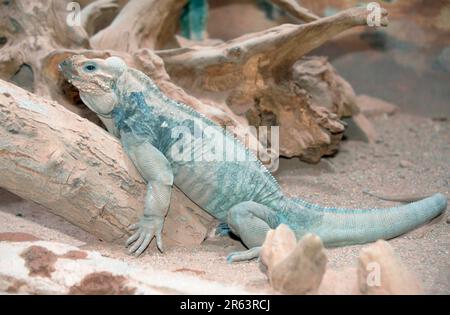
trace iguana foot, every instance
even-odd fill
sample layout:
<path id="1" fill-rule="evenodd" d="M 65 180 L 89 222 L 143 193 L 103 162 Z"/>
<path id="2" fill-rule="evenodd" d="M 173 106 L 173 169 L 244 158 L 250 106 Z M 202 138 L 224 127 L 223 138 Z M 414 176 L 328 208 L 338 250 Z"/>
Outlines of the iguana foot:
<path id="1" fill-rule="evenodd" d="M 231 232 L 231 230 L 227 223 L 223 223 L 222 221 L 217 227 L 215 233 L 216 236 L 224 237 L 225 236 L 229 236 Z"/>
<path id="2" fill-rule="evenodd" d="M 156 217 L 148 216 L 143 216 L 139 222 L 139 223 L 134 224 L 129 227 L 130 230 L 137 230 L 126 242 L 126 248 L 133 244 L 129 249 L 129 254 L 132 254 L 137 257 L 143 253 L 150 243 L 152 239 L 156 236 L 156 240 L 158 249 L 163 252 L 162 234 L 162 230 L 164 219 Z"/>
<path id="3" fill-rule="evenodd" d="M 262 247 L 255 247 L 245 251 L 234 252 L 230 253 L 227 257 L 227 262 L 230 263 L 242 261 L 246 261 L 258 258 Z"/>

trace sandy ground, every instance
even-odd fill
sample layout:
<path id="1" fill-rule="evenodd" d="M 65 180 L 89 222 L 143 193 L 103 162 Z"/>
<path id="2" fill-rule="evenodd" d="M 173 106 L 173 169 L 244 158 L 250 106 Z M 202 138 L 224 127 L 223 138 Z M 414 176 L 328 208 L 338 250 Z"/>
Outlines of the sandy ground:
<path id="1" fill-rule="evenodd" d="M 308 200 L 327 205 L 354 207 L 386 207 L 396 203 L 381 201 L 361 193 L 364 188 L 376 192 L 390 194 L 406 194 L 440 192 L 450 195 L 450 120 L 437 120 L 402 114 L 397 114 L 389 117 L 385 116 L 372 119 L 380 136 L 377 143 L 370 145 L 360 141 L 348 140 L 343 142 L 340 152 L 336 156 L 324 159 L 317 165 L 304 164 L 297 159 L 283 159 L 275 175 L 286 193 L 293 196 L 301 196 Z M 272 292 L 264 275 L 260 272 L 256 261 L 233 264 L 226 264 L 225 255 L 232 251 L 244 249 L 240 242 L 226 237 L 209 239 L 200 246 L 192 248 L 169 247 L 163 255 L 154 250 L 149 251 L 139 259 L 129 257 L 121 246 L 101 242 L 94 237 L 60 218 L 48 212 L 41 206 L 21 199 L 4 190 L 0 190 L 0 232 L 26 232 L 45 240 L 62 242 L 101 252 L 105 256 L 114 257 L 135 264 L 194 275 L 204 279 L 243 286 L 255 292 Z M 405 264 L 422 280 L 427 294 L 450 294 L 450 229 L 447 212 L 438 222 L 424 227 L 390 241 Z M 350 266 L 355 266 L 360 246 L 352 246 L 325 250 L 329 259 L 328 268 L 341 269 Z"/>

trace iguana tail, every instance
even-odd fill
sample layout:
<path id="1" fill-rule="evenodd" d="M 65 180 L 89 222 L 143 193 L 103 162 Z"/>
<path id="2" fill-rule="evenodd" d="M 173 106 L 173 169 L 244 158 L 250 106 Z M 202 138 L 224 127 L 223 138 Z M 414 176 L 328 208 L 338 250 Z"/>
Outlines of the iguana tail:
<path id="1" fill-rule="evenodd" d="M 332 208 L 316 205 L 297 198 L 290 198 L 296 205 L 296 212 L 299 219 L 302 220 L 302 213 L 312 220 L 303 227 L 299 225 L 299 230 L 314 233 L 318 235 L 327 246 L 340 246 L 365 243 L 375 241 L 379 239 L 388 239 L 393 238 L 409 231 L 429 221 L 447 209 L 447 198 L 443 194 L 437 193 L 427 198 L 409 204 L 388 208 L 359 210 L 359 209 Z"/>

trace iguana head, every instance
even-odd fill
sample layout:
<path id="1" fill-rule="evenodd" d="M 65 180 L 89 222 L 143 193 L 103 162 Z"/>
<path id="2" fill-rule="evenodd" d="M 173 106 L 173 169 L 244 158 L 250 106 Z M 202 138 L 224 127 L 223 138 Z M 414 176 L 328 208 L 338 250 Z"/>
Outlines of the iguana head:
<path id="1" fill-rule="evenodd" d="M 121 58 L 117 57 L 112 57 L 105 59 L 89 59 L 80 55 L 75 55 L 59 63 L 59 69 L 67 80 L 79 89 L 81 98 L 88 107 L 96 113 L 102 116 L 110 116 L 111 112 L 117 104 L 116 86 L 117 80 L 127 71 L 127 66 Z"/>

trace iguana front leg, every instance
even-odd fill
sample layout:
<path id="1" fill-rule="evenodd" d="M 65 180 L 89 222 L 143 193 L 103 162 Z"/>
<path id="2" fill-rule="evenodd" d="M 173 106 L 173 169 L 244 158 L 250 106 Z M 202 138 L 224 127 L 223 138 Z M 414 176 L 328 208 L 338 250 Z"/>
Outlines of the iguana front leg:
<path id="1" fill-rule="evenodd" d="M 147 248 L 153 238 L 156 237 L 157 245 L 160 251 L 163 251 L 162 236 L 162 231 L 165 218 L 169 206 L 173 182 L 173 173 L 170 164 L 162 153 L 150 144 L 146 142 L 138 144 L 134 144 L 126 146 L 126 150 L 139 172 L 148 183 L 145 204 L 144 213 L 139 222 L 130 226 L 130 229 L 137 231 L 126 241 L 126 247 L 130 246 L 129 253 L 138 256 Z"/>

